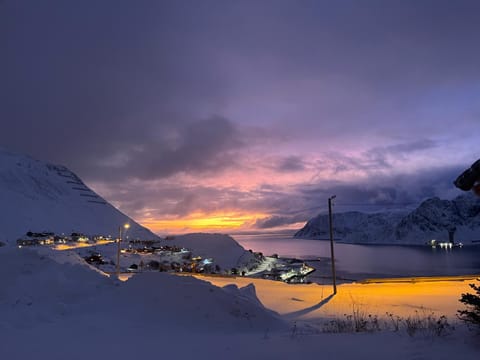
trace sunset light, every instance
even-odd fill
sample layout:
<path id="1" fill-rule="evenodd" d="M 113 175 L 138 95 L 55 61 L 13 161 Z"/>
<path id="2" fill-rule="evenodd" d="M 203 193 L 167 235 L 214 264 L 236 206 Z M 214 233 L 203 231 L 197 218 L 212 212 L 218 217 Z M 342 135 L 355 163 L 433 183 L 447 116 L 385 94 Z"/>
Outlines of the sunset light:
<path id="1" fill-rule="evenodd" d="M 207 231 L 220 232 L 230 230 L 241 230 L 248 229 L 257 219 L 266 217 L 265 214 L 254 213 L 252 214 L 231 212 L 229 213 L 216 213 L 210 214 L 198 213 L 192 214 L 184 218 L 178 219 L 156 220 L 152 219 L 140 220 L 140 223 L 158 233 L 180 233 L 202 231 Z"/>
<path id="2" fill-rule="evenodd" d="M 0 240 L 0 266 L 3 272 L 0 300 L 0 359 L 107 359 L 122 360 L 160 358 L 207 360 L 294 359 L 377 360 L 479 360 L 479 340 L 470 329 L 472 318 L 480 325 L 480 309 L 469 311 L 480 298 L 480 20 L 480 0 L 237 0 L 82 0 L 0 0 Z"/>

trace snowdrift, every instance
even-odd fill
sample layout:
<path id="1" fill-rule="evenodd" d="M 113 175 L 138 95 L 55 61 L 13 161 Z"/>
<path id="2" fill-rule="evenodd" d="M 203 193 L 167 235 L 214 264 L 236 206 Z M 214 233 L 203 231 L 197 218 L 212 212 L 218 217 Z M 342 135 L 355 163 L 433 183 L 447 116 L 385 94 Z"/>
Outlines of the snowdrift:
<path id="1" fill-rule="evenodd" d="M 126 282 L 119 282 L 90 269 L 87 264 L 75 263 L 75 256 L 70 263 L 62 257 L 61 263 L 53 260 L 58 252 L 51 251 L 40 254 L 33 250 L 4 247 L 0 249 L 0 268 L 6 276 L 2 277 L 0 292 L 0 328 L 33 328 L 37 326 L 67 322 L 86 328 L 93 326 L 97 329 L 120 329 L 124 332 L 137 328 L 150 329 L 163 332 L 173 329 L 183 332 L 199 331 L 205 329 L 227 333 L 232 332 L 270 331 L 285 328 L 285 324 L 275 313 L 263 307 L 256 296 L 251 285 L 244 293 L 241 289 L 235 292 L 214 286 L 207 282 L 187 276 L 182 277 L 164 273 L 147 273 L 139 274 Z"/>

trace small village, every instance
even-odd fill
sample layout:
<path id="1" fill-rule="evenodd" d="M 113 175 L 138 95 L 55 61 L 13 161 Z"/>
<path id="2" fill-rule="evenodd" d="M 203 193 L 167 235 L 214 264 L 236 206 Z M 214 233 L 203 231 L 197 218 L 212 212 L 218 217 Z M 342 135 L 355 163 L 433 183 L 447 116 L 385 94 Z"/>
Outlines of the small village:
<path id="1" fill-rule="evenodd" d="M 88 236 L 82 233 L 78 232 L 73 232 L 69 235 L 61 234 L 56 234 L 53 232 L 46 231 L 42 232 L 34 232 L 28 231 L 24 237 L 17 239 L 16 243 L 18 247 L 28 246 L 43 245 L 75 244 L 92 244 L 110 242 L 116 241 L 110 236 L 102 236 L 98 235 L 94 236 Z"/>
<path id="2" fill-rule="evenodd" d="M 17 240 L 17 247 L 48 246 L 57 251 L 74 250 L 89 264 L 108 274 L 125 273 L 132 275 L 138 273 L 155 271 L 177 273 L 212 274 L 223 276 L 236 276 L 260 278 L 291 283 L 308 283 L 307 276 L 316 270 L 300 259 L 282 258 L 275 254 L 271 256 L 266 256 L 259 252 L 248 251 L 254 256 L 249 262 L 238 266 L 224 269 L 211 258 L 198 256 L 189 249 L 175 245 L 175 236 L 169 236 L 162 240 L 128 240 L 120 242 L 110 236 L 97 235 L 89 236 L 79 232 L 73 232 L 69 235 L 57 234 L 48 231 L 40 232 L 28 231 L 25 236 Z M 119 260 L 118 268 L 115 258 Z"/>

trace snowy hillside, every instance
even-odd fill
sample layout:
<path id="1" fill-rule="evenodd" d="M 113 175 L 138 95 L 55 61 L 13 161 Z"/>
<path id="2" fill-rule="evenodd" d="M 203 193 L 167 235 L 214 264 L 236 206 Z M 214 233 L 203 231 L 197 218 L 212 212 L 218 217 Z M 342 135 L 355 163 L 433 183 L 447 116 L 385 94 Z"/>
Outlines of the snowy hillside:
<path id="1" fill-rule="evenodd" d="M 425 201 L 416 209 L 410 212 L 388 212 L 369 214 L 357 212 L 334 213 L 333 217 L 334 227 L 334 238 L 339 241 L 350 243 L 395 244 L 423 244 L 433 239 L 440 241 L 449 241 L 449 232 L 454 232 L 454 241 L 470 245 L 473 241 L 480 240 L 480 200 L 472 195 L 467 193 L 450 201 L 437 198 L 432 198 Z M 298 238 L 328 239 L 329 231 L 328 214 L 322 214 L 308 221 L 306 225 L 294 235 Z"/>
<path id="2" fill-rule="evenodd" d="M 0 149 L 0 204 L 2 216 L 0 218 L 0 242 L 13 243 L 28 231 L 38 232 L 47 231 L 69 234 L 73 232 L 80 232 L 89 235 L 106 235 L 117 236 L 119 226 L 127 222 L 131 225 L 128 234 L 130 238 L 158 238 L 154 234 L 115 208 L 84 184 L 82 180 L 66 167 L 35 160 L 27 156 L 15 154 Z"/>
<path id="3" fill-rule="evenodd" d="M 333 217 L 334 225 L 334 239 L 342 241 L 356 243 L 367 243 L 384 242 L 391 237 L 395 230 L 395 224 L 401 220 L 405 214 L 401 212 L 368 214 L 359 212 L 346 212 L 344 213 L 334 213 Z M 308 221 L 306 225 L 293 236 L 301 238 L 329 239 L 329 220 L 328 215 L 322 214 Z"/>
<path id="4" fill-rule="evenodd" d="M 204 258 L 210 257 L 224 269 L 232 268 L 242 266 L 248 266 L 248 264 L 254 264 L 257 262 L 253 254 L 247 251 L 241 246 L 231 237 L 227 235 L 218 234 L 196 233 L 177 236 L 172 242 L 180 246 L 190 249 L 194 249 L 194 255 L 203 257 Z"/>
<path id="5" fill-rule="evenodd" d="M 456 198 L 450 201 L 437 198 L 432 198 L 425 201 L 415 210 L 403 218 L 397 225 L 395 229 L 395 239 L 401 242 L 410 243 L 414 243 L 416 239 L 429 240 L 429 239 L 448 240 L 448 231 L 454 231 L 454 241 L 467 244 L 480 239 L 480 200 L 472 195 L 468 194 Z"/>
<path id="6" fill-rule="evenodd" d="M 51 251 L 40 256 L 35 250 L 11 248 L 3 248 L 0 252 L 0 269 L 10 275 L 3 280 L 0 301 L 0 335 L 3 328 L 13 328 L 27 329 L 44 325 L 75 324 L 80 327 L 93 328 L 123 329 L 132 332 L 135 328 L 150 329 L 154 332 L 161 327 L 166 327 L 170 330 L 199 331 L 206 328 L 210 332 L 254 331 L 263 333 L 267 329 L 275 330 L 284 329 L 286 324 L 276 313 L 265 308 L 259 301 L 252 286 L 242 289 L 234 288 L 222 289 L 192 277 L 181 277 L 164 273 L 149 273 L 139 274 L 126 282 L 121 282 L 92 271 L 87 264 L 58 263 L 56 259 L 58 252 Z"/>

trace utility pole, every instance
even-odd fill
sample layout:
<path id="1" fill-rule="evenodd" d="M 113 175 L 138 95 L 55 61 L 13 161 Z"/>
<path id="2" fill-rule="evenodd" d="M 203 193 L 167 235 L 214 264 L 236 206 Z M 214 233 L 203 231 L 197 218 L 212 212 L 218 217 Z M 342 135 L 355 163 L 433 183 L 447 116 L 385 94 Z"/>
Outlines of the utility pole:
<path id="1" fill-rule="evenodd" d="M 121 246 L 120 242 L 122 241 L 122 226 L 119 226 L 119 237 L 117 241 L 117 250 L 116 269 L 116 275 L 118 279 L 120 272 L 120 250 Z"/>
<path id="2" fill-rule="evenodd" d="M 335 262 L 334 253 L 333 230 L 333 226 L 332 207 L 332 200 L 336 198 L 336 195 L 334 195 L 329 198 L 328 199 L 329 221 L 330 246 L 331 254 L 332 275 L 333 285 L 333 292 L 334 296 L 337 292 L 336 285 L 336 283 Z"/>
<path id="3" fill-rule="evenodd" d="M 117 278 L 119 278 L 120 272 L 120 254 L 121 250 L 122 232 L 122 228 L 125 229 L 125 233 L 127 231 L 131 224 L 127 223 L 122 226 L 119 226 L 119 238 L 117 242 L 117 253 L 116 270 L 116 274 Z"/>

